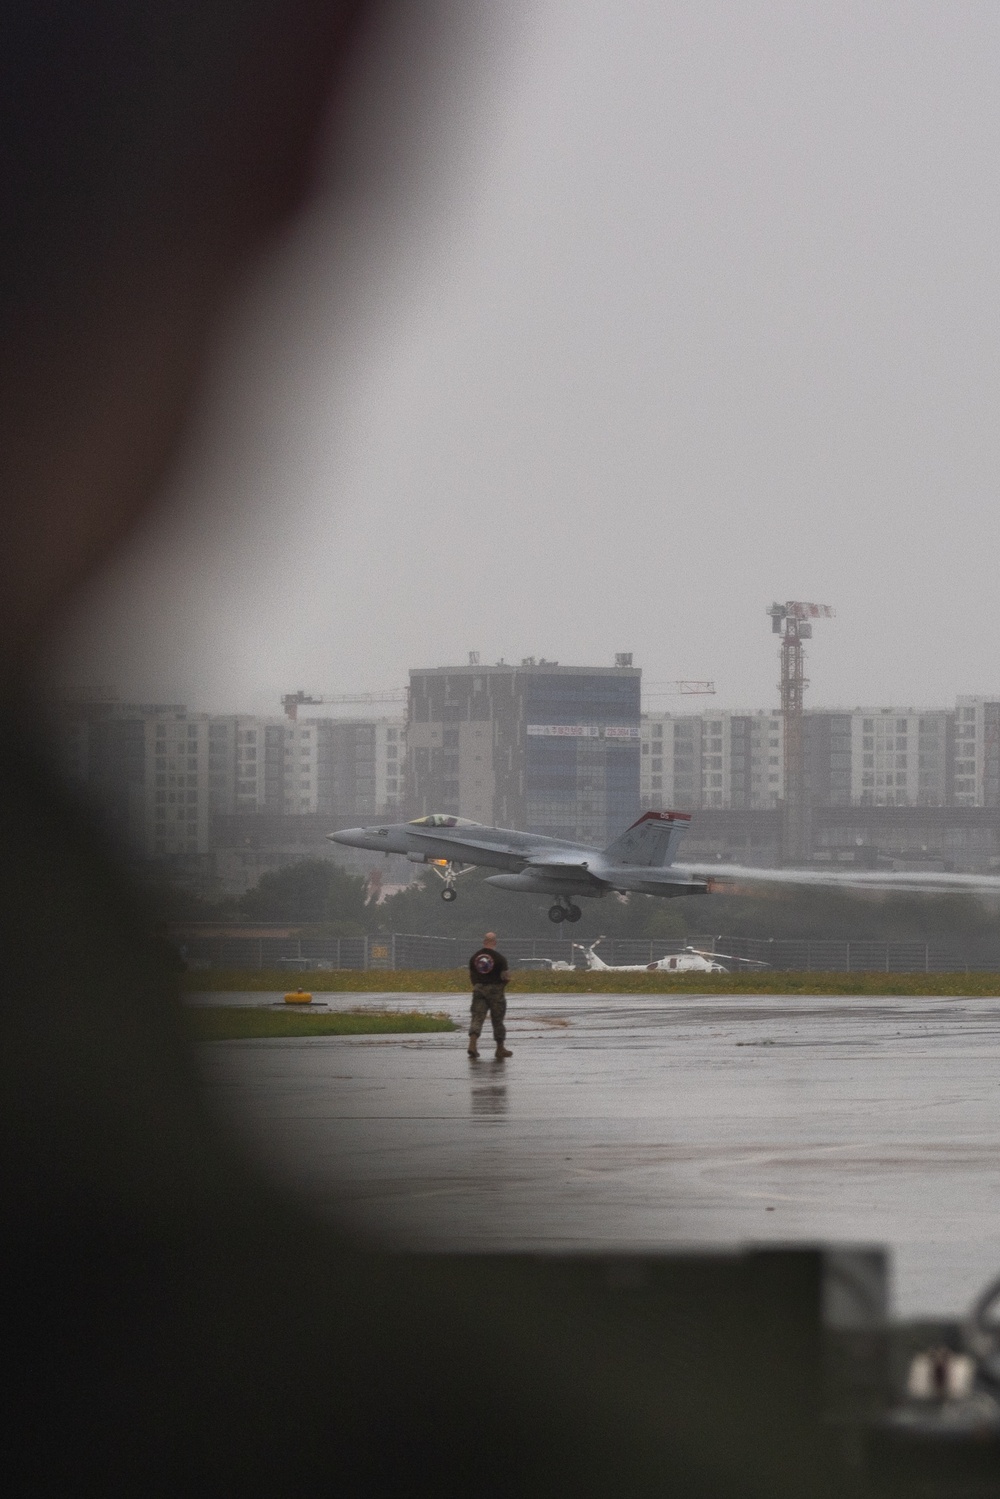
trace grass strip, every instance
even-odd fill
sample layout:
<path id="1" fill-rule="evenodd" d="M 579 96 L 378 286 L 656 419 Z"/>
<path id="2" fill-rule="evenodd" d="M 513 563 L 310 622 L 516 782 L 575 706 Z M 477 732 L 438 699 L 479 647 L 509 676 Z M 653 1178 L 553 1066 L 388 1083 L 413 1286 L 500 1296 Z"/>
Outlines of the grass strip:
<path id="1" fill-rule="evenodd" d="M 186 1011 L 189 1025 L 197 1041 L 212 1041 L 307 1036 L 345 1036 L 439 1032 L 456 1030 L 454 1023 L 446 1015 L 411 1012 L 307 1012 L 306 1011 L 231 1007 L 194 1007 Z"/>
<path id="2" fill-rule="evenodd" d="M 276 992 L 282 994 L 298 987 L 299 983 L 309 992 L 316 994 L 337 993 L 422 993 L 470 991 L 468 968 L 464 967 L 458 970 L 344 970 L 291 973 L 286 970 L 189 970 L 182 975 L 183 987 L 187 992 Z"/>
<path id="3" fill-rule="evenodd" d="M 611 973 L 563 972 L 515 970 L 508 992 L 566 994 L 582 993 L 748 995 L 1000 997 L 1000 973 L 779 972 L 771 971 L 723 974 Z M 182 975 L 187 992 L 284 992 L 301 978 L 304 987 L 314 993 L 469 993 L 469 980 L 466 968 L 449 970 L 337 971 L 304 973 L 291 980 L 288 972 L 260 970 L 193 970 Z"/>

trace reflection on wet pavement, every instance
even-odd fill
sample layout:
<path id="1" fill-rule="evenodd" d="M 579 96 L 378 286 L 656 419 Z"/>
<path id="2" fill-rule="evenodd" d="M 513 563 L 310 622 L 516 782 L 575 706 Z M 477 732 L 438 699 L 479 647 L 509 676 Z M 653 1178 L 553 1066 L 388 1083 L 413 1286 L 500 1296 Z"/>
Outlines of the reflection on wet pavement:
<path id="1" fill-rule="evenodd" d="M 473 1085 L 470 1092 L 471 1104 L 471 1113 L 473 1117 L 497 1118 L 506 1115 L 508 1107 L 507 1087 L 505 1082 L 489 1082 L 484 1084 Z"/>
<path id="2" fill-rule="evenodd" d="M 513 1059 L 468 1064 L 465 1034 L 218 1043 L 202 1049 L 211 1098 L 254 1142 L 254 1148 L 326 1210 L 394 1242 L 429 1248 L 565 1250 L 823 1241 L 887 1243 L 894 1251 L 897 1311 L 904 1315 L 957 1312 L 1000 1266 L 1000 1000 L 526 995 L 512 994 L 508 1020 Z M 446 1009 L 462 1023 L 468 1002 L 462 995 L 342 995 L 337 1005 Z"/>

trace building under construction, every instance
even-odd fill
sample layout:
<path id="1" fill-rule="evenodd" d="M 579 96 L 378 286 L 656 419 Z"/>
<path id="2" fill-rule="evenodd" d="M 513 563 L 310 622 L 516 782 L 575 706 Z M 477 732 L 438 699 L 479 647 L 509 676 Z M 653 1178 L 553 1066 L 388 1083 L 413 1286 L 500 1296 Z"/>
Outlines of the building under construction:
<path id="1" fill-rule="evenodd" d="M 535 658 L 485 665 L 474 659 L 464 666 L 411 670 L 408 719 L 409 806 L 415 816 L 434 811 L 450 812 L 493 825 L 513 827 L 602 846 L 638 814 L 640 799 L 641 672 L 623 652 L 610 667 L 575 667 Z"/>

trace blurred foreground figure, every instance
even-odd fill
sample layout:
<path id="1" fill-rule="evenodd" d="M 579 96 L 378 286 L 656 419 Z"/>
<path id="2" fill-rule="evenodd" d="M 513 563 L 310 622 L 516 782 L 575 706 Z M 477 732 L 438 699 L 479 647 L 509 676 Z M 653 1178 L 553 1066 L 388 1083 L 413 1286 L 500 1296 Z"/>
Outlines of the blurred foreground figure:
<path id="1" fill-rule="evenodd" d="M 821 1459 L 810 1258 L 775 1283 L 749 1271 L 720 1296 L 711 1268 L 691 1263 L 681 1290 L 675 1271 L 497 1259 L 490 1268 L 491 1308 L 482 1316 L 482 1264 L 366 1252 L 317 1224 L 239 1161 L 204 1116 L 172 979 L 140 906 L 86 825 L 7 726 L 2 747 L 4 1029 L 2 1039 L 4 1478 L 9 1493 L 412 1495 L 819 1495 L 836 1487 Z M 73 587 L 106 557 L 151 499 L 185 420 L 215 317 L 250 258 L 291 213 L 308 183 L 314 142 L 358 13 L 330 0 L 26 0 L 6 10 L 0 69 L 5 200 L 0 225 L 0 459 L 5 507 L 0 643 L 8 708 L 30 688 L 33 659 Z"/>

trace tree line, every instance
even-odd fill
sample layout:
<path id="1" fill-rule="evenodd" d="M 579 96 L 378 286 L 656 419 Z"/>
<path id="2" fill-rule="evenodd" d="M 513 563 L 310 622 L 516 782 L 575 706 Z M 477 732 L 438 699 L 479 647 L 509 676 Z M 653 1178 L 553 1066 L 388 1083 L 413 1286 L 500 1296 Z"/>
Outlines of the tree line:
<path id="1" fill-rule="evenodd" d="M 583 917 L 573 926 L 555 927 L 547 918 L 548 899 L 500 890 L 486 883 L 487 871 L 473 870 L 458 879 L 459 900 L 449 904 L 440 899 L 440 880 L 429 875 L 380 900 L 377 888 L 329 859 L 308 860 L 263 875 L 256 885 L 240 896 L 209 901 L 166 887 L 155 894 L 164 920 L 284 922 L 322 928 L 324 935 L 344 937 L 404 932 L 478 939 L 486 929 L 517 936 L 556 936 L 590 940 L 598 936 L 682 939 L 714 933 L 751 937 L 909 941 L 951 940 L 978 946 L 1000 943 L 997 907 L 963 895 L 928 897 L 817 890 L 769 890 L 759 896 L 719 895 L 670 899 L 636 895 L 580 901 Z"/>

